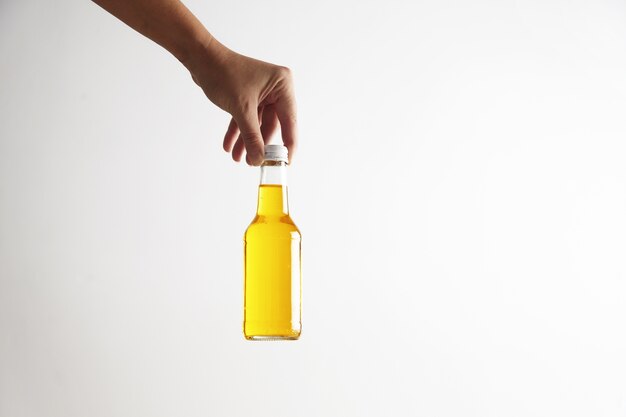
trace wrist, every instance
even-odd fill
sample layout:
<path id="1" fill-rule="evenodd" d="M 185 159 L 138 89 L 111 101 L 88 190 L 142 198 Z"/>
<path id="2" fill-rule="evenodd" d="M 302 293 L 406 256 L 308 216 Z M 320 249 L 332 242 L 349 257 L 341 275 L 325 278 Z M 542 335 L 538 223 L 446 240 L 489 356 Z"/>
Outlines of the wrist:
<path id="1" fill-rule="evenodd" d="M 230 51 L 223 45 L 207 32 L 204 36 L 200 37 L 190 44 L 189 48 L 176 58 L 193 74 L 199 71 L 214 71 L 219 67 L 221 62 L 225 59 L 225 55 Z"/>

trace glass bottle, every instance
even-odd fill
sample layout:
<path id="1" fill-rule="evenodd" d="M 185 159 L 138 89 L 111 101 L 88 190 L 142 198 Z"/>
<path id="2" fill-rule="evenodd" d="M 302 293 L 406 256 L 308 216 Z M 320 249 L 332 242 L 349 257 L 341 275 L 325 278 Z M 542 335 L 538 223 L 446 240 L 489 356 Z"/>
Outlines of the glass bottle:
<path id="1" fill-rule="evenodd" d="M 246 231 L 244 238 L 244 334 L 247 340 L 294 340 L 299 338 L 301 331 L 301 234 L 289 215 L 287 180 L 288 153 L 287 148 L 281 145 L 265 145 L 265 159 L 261 167 L 261 174 L 256 215 Z"/>

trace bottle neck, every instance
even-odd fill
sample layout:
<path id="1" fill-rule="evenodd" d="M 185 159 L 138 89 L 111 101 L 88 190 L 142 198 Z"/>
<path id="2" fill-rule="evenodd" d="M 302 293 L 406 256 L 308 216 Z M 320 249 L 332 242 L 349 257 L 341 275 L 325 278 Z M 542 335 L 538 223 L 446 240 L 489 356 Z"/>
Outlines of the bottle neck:
<path id="1" fill-rule="evenodd" d="M 282 161 L 270 161 L 264 161 L 261 167 L 260 185 L 278 185 L 287 186 L 287 163 Z"/>
<path id="2" fill-rule="evenodd" d="M 261 216 L 283 216 L 289 214 L 287 187 L 287 163 L 282 161 L 265 161 L 261 167 L 261 172 L 258 202 L 257 214 Z"/>

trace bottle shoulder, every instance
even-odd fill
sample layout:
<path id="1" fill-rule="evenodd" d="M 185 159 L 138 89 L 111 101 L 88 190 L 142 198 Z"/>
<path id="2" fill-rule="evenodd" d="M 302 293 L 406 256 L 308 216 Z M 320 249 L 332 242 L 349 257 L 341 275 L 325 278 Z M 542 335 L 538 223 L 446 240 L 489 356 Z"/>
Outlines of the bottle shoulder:
<path id="1" fill-rule="evenodd" d="M 247 239 L 250 237 L 260 236 L 282 238 L 301 239 L 301 234 L 298 228 L 289 216 L 273 217 L 257 215 L 245 231 L 244 238 Z"/>

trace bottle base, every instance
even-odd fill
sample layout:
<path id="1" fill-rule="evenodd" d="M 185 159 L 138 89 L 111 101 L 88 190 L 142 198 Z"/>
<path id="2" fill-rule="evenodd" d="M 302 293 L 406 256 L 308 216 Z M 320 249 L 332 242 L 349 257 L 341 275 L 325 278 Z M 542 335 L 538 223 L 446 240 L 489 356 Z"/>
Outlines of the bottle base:
<path id="1" fill-rule="evenodd" d="M 301 324 L 298 322 L 295 323 L 290 321 L 270 321 L 248 320 L 243 323 L 243 334 L 246 340 L 267 341 L 294 340 L 298 340 L 301 335 Z"/>
<path id="2" fill-rule="evenodd" d="M 248 336 L 250 335 L 244 335 L 246 340 L 255 341 L 281 341 L 298 340 L 300 336 L 299 334 L 295 335 L 254 335 Z"/>

